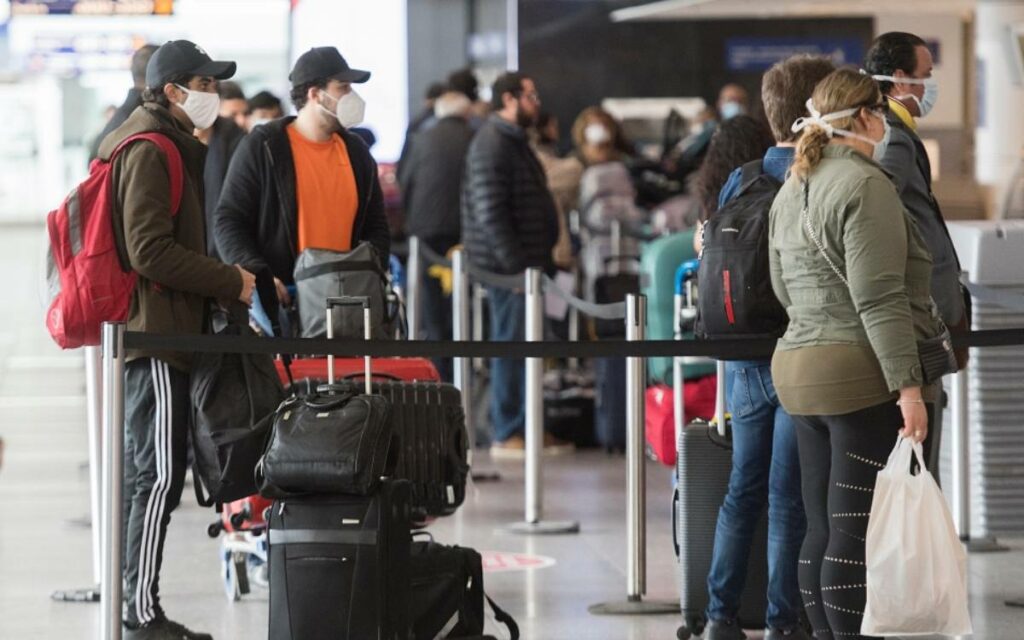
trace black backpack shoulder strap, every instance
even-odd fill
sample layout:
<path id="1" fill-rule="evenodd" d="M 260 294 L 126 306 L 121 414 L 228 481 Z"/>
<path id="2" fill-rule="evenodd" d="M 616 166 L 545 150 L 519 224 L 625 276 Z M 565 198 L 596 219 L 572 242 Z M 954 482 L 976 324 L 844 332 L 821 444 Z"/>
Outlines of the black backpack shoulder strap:
<path id="1" fill-rule="evenodd" d="M 735 196 L 740 196 L 745 192 L 765 174 L 763 168 L 763 161 L 759 159 L 744 164 L 741 168 L 741 173 L 740 186 Z"/>

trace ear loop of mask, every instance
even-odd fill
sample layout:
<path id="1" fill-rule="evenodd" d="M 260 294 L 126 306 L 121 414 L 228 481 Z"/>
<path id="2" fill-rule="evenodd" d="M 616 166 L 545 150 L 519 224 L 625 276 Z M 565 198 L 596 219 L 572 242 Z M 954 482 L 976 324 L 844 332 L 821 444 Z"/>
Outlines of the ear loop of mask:
<path id="1" fill-rule="evenodd" d="M 898 78 L 894 76 L 886 75 L 871 75 L 872 79 L 879 81 L 885 81 L 893 83 L 916 85 L 921 85 L 926 87 L 937 85 L 937 81 L 934 78 L 922 79 L 907 77 Z M 919 113 L 923 113 L 924 111 L 921 99 L 913 94 L 905 94 L 907 95 L 894 96 L 894 98 L 901 101 L 912 100 L 916 103 Z"/>

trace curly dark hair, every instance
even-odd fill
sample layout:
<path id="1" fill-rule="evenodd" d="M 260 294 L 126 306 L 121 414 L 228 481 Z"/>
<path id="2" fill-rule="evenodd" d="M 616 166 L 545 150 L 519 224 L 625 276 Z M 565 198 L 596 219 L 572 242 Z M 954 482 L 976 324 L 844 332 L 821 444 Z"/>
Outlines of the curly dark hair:
<path id="1" fill-rule="evenodd" d="M 885 75 L 892 76 L 897 70 L 901 70 L 909 76 L 912 76 L 917 66 L 917 47 L 927 47 L 927 43 L 917 35 L 903 32 L 891 32 L 880 35 L 873 43 L 865 58 L 864 67 L 867 72 L 873 75 Z M 888 94 L 895 85 L 890 81 L 879 81 L 879 87 L 883 94 Z"/>
<path id="2" fill-rule="evenodd" d="M 147 87 L 143 90 L 142 97 L 144 102 L 149 103 L 154 103 L 168 109 L 170 108 L 170 101 L 164 92 L 164 86 L 168 83 L 185 87 L 197 76 L 190 74 L 179 74 L 167 79 L 166 82 L 158 86 Z"/>
<path id="3" fill-rule="evenodd" d="M 717 211 L 719 194 L 733 170 L 750 161 L 762 158 L 769 147 L 773 146 L 774 142 L 770 129 L 763 121 L 742 114 L 719 124 L 712 138 L 705 158 L 697 176 L 697 191 L 699 200 L 702 206 L 702 219 L 704 220 Z"/>
<path id="4" fill-rule="evenodd" d="M 315 87 L 325 91 L 329 83 L 329 79 L 326 78 L 301 84 L 292 88 L 290 93 L 290 97 L 296 111 L 300 111 L 304 108 L 308 101 L 308 90 Z"/>

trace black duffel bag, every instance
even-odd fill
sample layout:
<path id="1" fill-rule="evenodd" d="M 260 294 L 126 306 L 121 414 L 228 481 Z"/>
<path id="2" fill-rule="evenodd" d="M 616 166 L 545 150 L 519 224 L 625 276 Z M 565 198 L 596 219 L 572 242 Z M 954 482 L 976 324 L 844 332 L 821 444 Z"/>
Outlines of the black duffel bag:
<path id="1" fill-rule="evenodd" d="M 516 621 L 485 594 L 481 554 L 470 548 L 436 544 L 430 535 L 423 533 L 427 540 L 415 540 L 411 546 L 408 568 L 410 583 L 408 598 L 409 606 L 409 619 L 412 626 L 412 637 L 419 640 L 483 638 L 489 617 L 505 628 L 502 633 L 512 640 L 519 640 L 519 630 Z"/>
<path id="2" fill-rule="evenodd" d="M 233 501 L 256 493 L 254 469 L 265 448 L 274 412 L 284 399 L 285 393 L 275 368 L 272 356 L 267 354 L 217 353 L 197 353 L 194 360 L 190 378 L 190 392 L 193 410 L 192 419 L 193 473 L 197 499 L 202 506 Z M 247 311 L 240 305 L 230 311 L 218 310 L 213 313 L 212 323 L 218 335 L 255 336 L 247 321 Z M 203 496 L 203 487 L 209 495 Z"/>
<path id="3" fill-rule="evenodd" d="M 391 404 L 386 398 L 376 395 L 357 394 L 350 388 L 324 384 L 314 394 L 291 398 L 281 405 L 275 417 L 266 450 L 257 467 L 257 481 L 261 495 L 271 498 L 283 498 L 306 494 L 324 494 L 371 495 L 379 485 L 380 479 L 393 473 L 399 448 L 390 420 Z"/>

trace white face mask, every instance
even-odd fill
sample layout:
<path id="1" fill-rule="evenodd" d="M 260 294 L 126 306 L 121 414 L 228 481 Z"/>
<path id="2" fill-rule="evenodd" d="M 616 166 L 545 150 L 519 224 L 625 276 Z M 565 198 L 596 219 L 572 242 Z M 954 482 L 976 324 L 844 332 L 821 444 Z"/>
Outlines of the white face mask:
<path id="1" fill-rule="evenodd" d="M 218 94 L 192 90 L 186 88 L 179 85 L 174 85 L 187 95 L 185 102 L 179 105 L 190 119 L 196 129 L 203 130 L 210 128 L 216 121 L 220 108 L 220 98 Z"/>
<path id="2" fill-rule="evenodd" d="M 905 77 L 899 78 L 893 76 L 879 75 L 873 75 L 872 78 L 878 81 L 885 81 L 903 84 L 920 85 L 924 85 L 924 96 L 920 99 L 916 96 L 912 94 L 897 97 L 900 101 L 912 100 L 917 104 L 920 117 L 925 117 L 931 112 L 937 101 L 939 90 L 938 84 L 936 80 L 931 78 L 927 79 L 921 79 Z"/>
<path id="3" fill-rule="evenodd" d="M 255 129 L 255 127 L 271 122 L 271 119 L 263 118 L 258 119 L 250 119 L 249 126 L 250 130 Z"/>
<path id="4" fill-rule="evenodd" d="M 336 106 L 333 112 L 322 105 L 319 107 L 336 118 L 343 127 L 350 128 L 363 122 L 365 115 L 365 102 L 354 89 L 350 89 L 348 93 L 336 100 Z M 323 91 L 322 95 L 330 95 Z"/>
<path id="5" fill-rule="evenodd" d="M 831 125 L 831 121 L 852 116 L 858 112 L 862 107 L 853 108 L 823 115 L 814 108 L 813 103 L 810 99 L 806 102 L 806 107 L 811 116 L 799 118 L 792 126 L 792 131 L 796 133 L 811 125 L 815 125 L 824 129 L 831 139 L 836 133 L 865 142 L 873 146 L 873 152 L 872 156 L 875 161 L 880 163 L 884 157 L 889 143 L 891 130 L 886 117 L 872 113 L 876 117 L 880 118 L 883 124 L 884 131 L 881 139 L 875 140 L 849 130 L 836 128 Z"/>
<path id="6" fill-rule="evenodd" d="M 596 146 L 611 142 L 612 138 L 608 130 L 604 125 L 597 123 L 591 123 L 584 129 L 584 139 L 588 144 Z"/>

